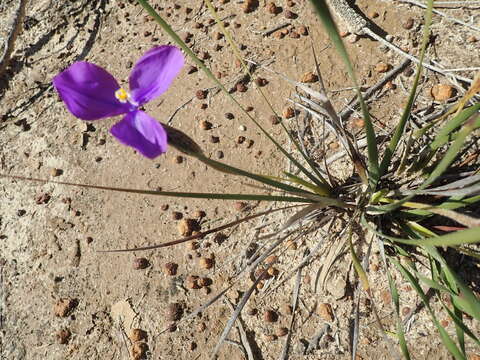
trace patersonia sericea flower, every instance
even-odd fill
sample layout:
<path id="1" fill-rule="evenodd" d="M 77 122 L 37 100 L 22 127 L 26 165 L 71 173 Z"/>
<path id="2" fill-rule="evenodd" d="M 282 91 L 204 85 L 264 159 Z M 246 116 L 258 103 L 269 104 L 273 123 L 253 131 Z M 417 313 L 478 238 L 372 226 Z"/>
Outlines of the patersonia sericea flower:
<path id="1" fill-rule="evenodd" d="M 138 108 L 157 97 L 167 90 L 176 76 L 184 65 L 184 58 L 180 50 L 173 46 L 158 46 L 145 53 L 135 65 L 129 77 L 130 93 L 121 88 L 113 76 L 101 67 L 89 62 L 77 62 L 73 64 L 53 79 L 53 84 L 67 108 L 73 115 L 83 120 L 91 121 L 122 114 L 126 114 L 121 121 L 115 124 L 110 130 L 111 134 L 124 144 L 132 147 L 148 158 L 154 158 L 167 151 L 167 135 L 162 125 L 153 118 Z"/>

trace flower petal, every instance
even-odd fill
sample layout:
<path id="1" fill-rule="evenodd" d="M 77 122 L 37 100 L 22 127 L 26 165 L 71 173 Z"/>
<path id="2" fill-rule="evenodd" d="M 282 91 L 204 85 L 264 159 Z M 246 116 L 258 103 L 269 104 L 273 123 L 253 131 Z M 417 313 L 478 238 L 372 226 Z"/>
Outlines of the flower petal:
<path id="1" fill-rule="evenodd" d="M 176 76 L 184 65 L 184 58 L 180 50 L 174 46 L 158 46 L 148 51 L 135 65 L 129 77 L 131 95 L 134 102 L 140 105 L 149 101 L 160 95 L 167 90 Z"/>
<path id="2" fill-rule="evenodd" d="M 153 118 L 144 112 L 138 110 L 129 113 L 118 123 L 113 126 L 110 130 L 111 134 L 117 138 L 122 143 L 132 147 L 139 151 L 144 156 L 152 159 L 163 153 L 165 153 L 167 148 L 167 135 L 162 126 Z"/>
<path id="3" fill-rule="evenodd" d="M 53 84 L 67 108 L 74 116 L 84 120 L 96 120 L 102 118 L 118 115 L 128 112 L 132 106 L 127 103 L 122 103 L 115 97 L 115 93 L 120 87 L 114 77 L 102 68 L 94 64 L 86 62 L 76 62 L 59 74 L 53 80 Z"/>

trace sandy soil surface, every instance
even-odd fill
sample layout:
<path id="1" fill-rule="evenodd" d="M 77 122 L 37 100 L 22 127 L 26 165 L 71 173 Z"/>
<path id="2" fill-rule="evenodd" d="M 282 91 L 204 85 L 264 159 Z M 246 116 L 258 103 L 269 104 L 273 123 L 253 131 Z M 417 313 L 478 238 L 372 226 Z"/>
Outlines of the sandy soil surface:
<path id="1" fill-rule="evenodd" d="M 98 251 L 153 245 L 178 238 L 179 219 L 197 219 L 203 231 L 272 206 L 266 203 L 249 203 L 239 211 L 239 203 L 215 200 L 186 200 L 0 179 L 1 359 L 133 359 L 132 351 L 147 349 L 147 359 L 208 359 L 239 298 L 253 284 L 247 273 L 238 274 L 252 250 L 269 242 L 256 238 L 277 228 L 292 214 L 292 210 L 265 216 L 196 242 L 198 246 L 182 245 L 147 252 L 103 253 Z M 219 173 L 173 150 L 151 162 L 111 138 L 107 129 L 119 119 L 110 119 L 86 124 L 68 113 L 51 85 L 52 78 L 74 61 L 86 60 L 104 67 L 125 85 L 133 63 L 152 46 L 169 43 L 169 39 L 134 1 L 97 0 L 56 1 L 42 0 L 29 2 L 8 68 L 0 77 L 0 164 L 2 173 L 97 185 L 196 192 L 258 192 L 241 179 Z M 346 359 L 351 357 L 351 337 L 355 300 L 352 295 L 357 283 L 347 255 L 335 264 L 322 286 L 316 282 L 329 250 L 322 251 L 301 271 L 299 301 L 292 330 L 290 308 L 297 275 L 291 271 L 325 236 L 311 224 L 311 233 L 295 240 L 297 249 L 282 247 L 277 266 L 279 273 L 254 293 L 241 317 L 241 330 L 234 327 L 218 354 L 220 359 L 278 359 L 288 338 L 290 359 Z M 311 45 L 316 49 L 324 81 L 339 111 L 353 98 L 348 76 L 307 0 L 277 1 L 281 11 L 273 16 L 262 1 L 248 14 L 240 1 L 216 1 L 220 16 L 227 22 L 244 56 L 297 81 L 315 68 Z M 201 72 L 190 72 L 188 64 L 165 95 L 145 106 L 149 114 L 191 135 L 210 156 L 253 172 L 279 175 L 290 166 L 266 138 Z M 244 76 L 202 1 L 151 1 L 157 8 L 230 89 Z M 396 2 L 357 0 L 355 9 L 371 20 L 378 32 L 414 55 L 421 39 L 422 9 Z M 429 58 L 446 68 L 479 67 L 479 32 L 435 15 Z M 376 67 L 380 62 L 395 67 L 404 59 L 370 38 L 350 35 L 345 40 L 363 87 L 374 86 L 384 75 Z M 407 69 L 378 91 L 370 103 L 378 131 L 388 134 L 397 120 L 413 79 Z M 424 309 L 416 314 L 408 335 L 416 359 L 449 359 Z M 392 353 L 376 328 L 368 301 L 361 300 L 362 319 L 357 359 L 392 358 Z M 233 94 L 242 105 L 252 107 L 251 113 L 285 148 L 294 149 L 280 126 L 272 123 L 270 109 L 251 83 L 245 83 L 246 91 Z M 269 82 L 263 88 L 274 108 L 281 113 L 295 90 L 279 76 L 258 67 L 255 72 Z M 393 315 L 385 278 L 377 256 L 373 256 L 371 273 L 384 326 L 394 331 Z M 430 71 L 422 81 L 418 107 L 428 109 L 433 101 L 428 92 L 435 83 L 453 84 L 444 77 Z M 9 34 L 19 1 L 3 0 L 0 6 L 0 35 L 3 40 Z M 479 10 L 445 9 L 449 16 L 480 26 Z M 201 313 L 191 318 L 187 315 L 231 285 L 225 295 Z M 419 301 L 405 283 L 403 308 L 413 309 Z M 338 145 L 332 135 L 327 135 L 327 153 L 315 152 L 318 160 L 337 152 Z M 312 146 L 321 134 L 309 132 L 301 139 Z M 199 276 L 205 286 L 191 290 L 191 276 Z M 358 114 L 354 113 L 347 124 L 351 130 L 358 126 Z M 352 170 L 341 160 L 337 170 L 349 176 Z M 197 99 L 197 91 L 208 89 L 208 97 Z M 286 126 L 296 132 L 295 120 L 286 120 Z M 243 352 L 247 341 L 254 357 Z M 472 70 L 457 73 L 473 79 Z M 265 32 L 282 25 L 286 26 L 265 36 Z M 143 268 L 139 258 L 143 258 L 149 263 Z M 291 338 L 286 336 L 284 328 L 291 330 Z M 205 121 L 212 125 L 205 131 Z M 198 219 L 199 211 L 207 215 Z"/>

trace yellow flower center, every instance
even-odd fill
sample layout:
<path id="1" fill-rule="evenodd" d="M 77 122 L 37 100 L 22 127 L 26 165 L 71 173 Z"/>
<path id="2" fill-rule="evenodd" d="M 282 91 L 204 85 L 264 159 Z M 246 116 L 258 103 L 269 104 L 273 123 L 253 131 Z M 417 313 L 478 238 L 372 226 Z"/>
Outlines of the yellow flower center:
<path id="1" fill-rule="evenodd" d="M 115 96 L 121 103 L 125 103 L 127 102 L 129 98 L 129 94 L 122 88 L 121 88 L 116 91 L 115 92 Z"/>

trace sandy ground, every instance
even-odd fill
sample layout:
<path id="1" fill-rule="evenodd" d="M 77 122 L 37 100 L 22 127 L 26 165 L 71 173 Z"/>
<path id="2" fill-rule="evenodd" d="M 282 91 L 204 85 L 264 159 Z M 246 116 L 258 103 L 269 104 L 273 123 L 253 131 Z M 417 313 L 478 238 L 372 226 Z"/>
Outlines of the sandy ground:
<path id="1" fill-rule="evenodd" d="M 1 359 L 132 359 L 132 343 L 131 329 L 142 329 L 148 359 L 208 359 L 232 311 L 231 306 L 252 283 L 245 273 L 238 277 L 238 271 L 246 262 L 249 249 L 264 244 L 255 236 L 275 230 L 292 212 L 266 216 L 227 230 L 223 241 L 213 236 L 200 240 L 198 249 L 183 245 L 152 251 L 115 254 L 98 251 L 138 247 L 169 241 L 179 237 L 175 217 L 196 218 L 199 209 L 207 214 L 199 221 L 203 230 L 220 225 L 256 211 L 270 209 L 271 203 L 249 203 L 246 211 L 238 212 L 238 204 L 213 200 L 183 200 L 0 179 Z M 28 3 L 22 31 L 18 38 L 10 65 L 0 77 L 0 161 L 2 173 L 108 186 L 200 192 L 257 192 L 243 180 L 217 172 L 173 150 L 151 162 L 115 141 L 107 131 L 119 118 L 86 124 L 67 112 L 51 85 L 51 78 L 74 61 L 86 60 L 104 67 L 125 85 L 133 63 L 151 46 L 169 43 L 167 35 L 132 1 L 37 1 Z M 343 109 L 353 95 L 346 73 L 307 1 L 276 1 L 283 11 L 276 15 L 269 14 L 262 1 L 251 13 L 243 13 L 243 4 L 236 1 L 217 2 L 219 12 L 241 46 L 242 55 L 298 81 L 307 72 L 315 70 L 311 47 L 315 46 L 324 80 L 338 109 Z M 165 95 L 145 106 L 149 114 L 187 133 L 212 157 L 256 173 L 280 174 L 290 165 L 252 123 L 200 72 L 188 73 L 188 64 Z M 351 357 L 351 332 L 354 304 L 352 292 L 357 285 L 347 256 L 334 266 L 323 287 L 314 284 L 326 252 L 302 271 L 298 309 L 289 343 L 291 359 L 339 359 Z M 287 338 L 280 329 L 291 327 L 289 310 L 296 276 L 290 271 L 324 236 L 317 230 L 298 240 L 297 250 L 287 249 L 279 255 L 278 277 L 254 293 L 241 320 L 255 359 L 278 359 Z M 151 1 L 183 38 L 190 33 L 190 45 L 230 89 L 243 75 L 224 39 L 220 38 L 203 1 Z M 418 54 L 422 10 L 388 1 L 357 1 L 357 7 L 400 46 Z M 479 67 L 479 42 L 470 41 L 475 31 L 435 16 L 429 56 L 446 68 Z M 367 37 L 349 37 L 345 39 L 363 87 L 373 86 L 383 75 L 374 68 L 380 61 L 396 67 L 403 59 Z M 377 128 L 387 134 L 398 119 L 400 105 L 404 103 L 413 78 L 404 73 L 393 79 L 395 89 L 383 88 L 370 104 Z M 424 309 L 417 314 L 408 337 L 416 359 L 448 359 Z M 362 325 L 357 359 L 391 358 L 392 354 L 376 329 L 369 304 L 361 300 Z M 233 94 L 243 106 L 252 106 L 251 114 L 285 147 L 293 148 L 282 128 L 270 122 L 271 111 L 251 83 L 246 83 L 247 91 Z M 262 68 L 255 71 L 269 83 L 263 88 L 274 108 L 281 113 L 294 91 L 284 80 Z M 371 276 L 378 285 L 375 291 L 384 325 L 394 330 L 391 305 L 378 256 Z M 218 356 L 222 359 L 247 359 L 238 330 L 233 329 Z M 428 91 L 433 84 L 449 81 L 429 71 L 422 84 L 418 106 L 427 108 L 433 103 Z M 1 0 L 0 35 L 5 39 L 18 2 Z M 452 9 L 447 14 L 479 26 L 479 10 Z M 228 294 L 191 319 L 187 315 L 231 284 Z M 194 275 L 209 279 L 210 285 L 197 289 L 188 288 L 188 277 Z M 404 307 L 414 308 L 417 303 L 412 291 L 403 283 Z M 261 33 L 285 24 L 285 35 Z M 331 134 L 326 140 L 329 155 L 337 150 Z M 176 275 L 169 275 L 164 268 L 167 263 L 177 263 Z M 198 100 L 196 91 L 209 88 L 207 99 Z M 318 312 L 318 304 L 330 304 L 332 313 Z M 340 160 L 339 169 L 348 176 L 352 170 Z M 149 261 L 146 269 L 137 269 L 139 257 Z M 276 312 L 275 322 L 264 319 L 267 310 Z M 214 257 L 214 266 L 206 270 L 201 264 Z M 302 139 L 315 144 L 316 133 Z M 202 121 L 211 122 L 212 128 L 204 131 Z M 407 19 L 413 19 L 413 27 L 405 30 Z M 473 71 L 460 73 L 473 79 Z M 302 31 L 305 25 L 307 35 L 292 35 Z M 318 345 L 311 339 L 320 333 Z M 293 119 L 286 126 L 296 129 Z M 306 352 L 309 341 L 314 345 Z"/>

